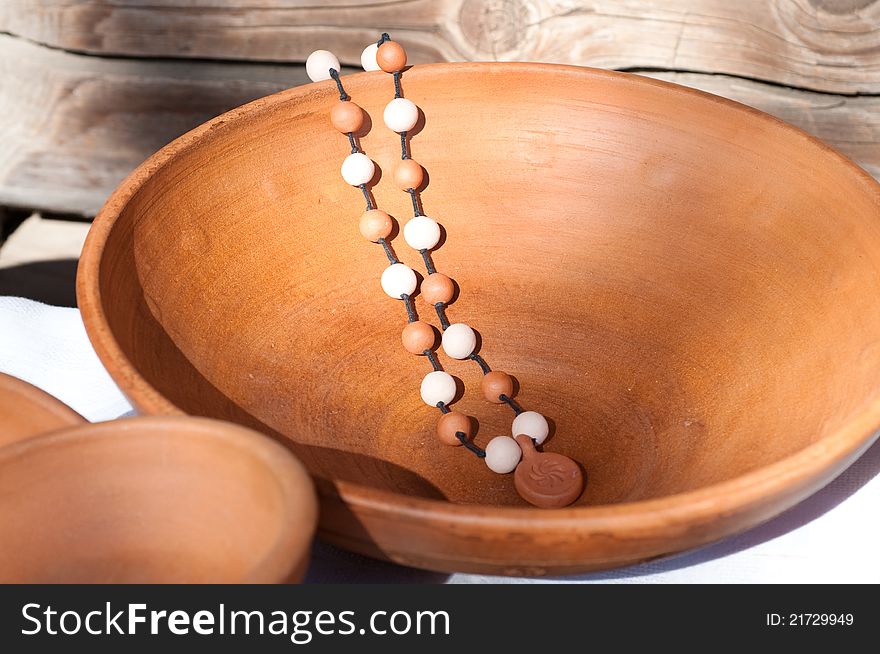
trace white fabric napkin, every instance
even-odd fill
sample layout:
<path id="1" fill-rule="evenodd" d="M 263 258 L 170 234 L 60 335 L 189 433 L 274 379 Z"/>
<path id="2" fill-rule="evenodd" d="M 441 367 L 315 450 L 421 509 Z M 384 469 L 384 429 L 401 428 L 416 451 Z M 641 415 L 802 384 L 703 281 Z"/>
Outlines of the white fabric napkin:
<path id="1" fill-rule="evenodd" d="M 0 297 L 0 371 L 31 383 L 59 399 L 92 422 L 114 419 L 133 409 L 103 367 L 92 348 L 85 331 L 78 309 L 51 306 L 19 297 Z"/>
<path id="2" fill-rule="evenodd" d="M 877 518 L 880 499 L 880 441 L 838 478 L 824 489 L 781 516 L 746 533 L 694 552 L 616 571 L 555 579 L 516 579 L 460 574 L 450 576 L 415 570 L 372 560 L 319 543 L 314 548 L 308 580 L 320 582 L 420 582 L 483 583 L 591 582 L 610 583 L 803 582 L 880 583 L 880 522 Z M 131 411 L 131 407 L 102 367 L 86 336 L 78 310 L 53 307 L 20 298 L 0 297 L 0 370 L 41 387 L 92 421 L 113 419 Z"/>

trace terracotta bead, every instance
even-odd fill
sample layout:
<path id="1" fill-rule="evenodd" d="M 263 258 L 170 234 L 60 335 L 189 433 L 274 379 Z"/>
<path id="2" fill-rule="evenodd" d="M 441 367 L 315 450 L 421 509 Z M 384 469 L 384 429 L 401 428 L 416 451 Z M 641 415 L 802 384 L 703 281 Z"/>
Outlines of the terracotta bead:
<path id="1" fill-rule="evenodd" d="M 387 238 L 393 229 L 393 222 L 390 215 L 383 211 L 374 209 L 366 211 L 361 217 L 360 222 L 360 230 L 362 235 L 367 239 L 373 242 L 377 242 L 381 238 Z"/>
<path id="2" fill-rule="evenodd" d="M 433 327 L 428 323 L 421 321 L 414 321 L 406 325 L 402 333 L 402 339 L 403 347 L 409 352 L 413 354 L 422 354 L 427 350 L 432 348 L 436 339 Z"/>
<path id="3" fill-rule="evenodd" d="M 392 41 L 387 41 L 378 48 L 376 55 L 376 60 L 380 68 L 384 71 L 388 73 L 398 72 L 406 66 L 407 58 L 405 50 L 399 43 Z"/>
<path id="4" fill-rule="evenodd" d="M 481 383 L 481 389 L 485 397 L 489 402 L 498 403 L 503 403 L 499 398 L 502 394 L 508 397 L 512 397 L 514 388 L 513 379 L 506 373 L 499 371 L 491 371 L 483 376 Z"/>
<path id="5" fill-rule="evenodd" d="M 456 432 L 461 432 L 465 434 L 465 438 L 468 439 L 472 436 L 472 422 L 469 416 L 457 411 L 452 411 L 443 415 L 439 420 L 437 424 L 436 431 L 437 438 L 443 443 L 452 446 L 457 446 L 463 444 L 456 435 Z"/>
<path id="6" fill-rule="evenodd" d="M 420 188 L 424 180 L 424 171 L 421 165 L 411 159 L 407 159 L 401 161 L 394 170 L 393 180 L 396 185 L 403 190 Z"/>
<path id="7" fill-rule="evenodd" d="M 432 305 L 439 302 L 446 303 L 450 302 L 454 294 L 454 283 L 449 277 L 441 273 L 433 273 L 425 277 L 421 285 L 421 294 L 425 301 Z"/>
<path id="8" fill-rule="evenodd" d="M 360 130 L 363 125 L 364 119 L 364 113 L 360 106 L 350 101 L 340 101 L 333 106 L 330 112 L 330 120 L 334 128 L 343 133 L 356 132 Z"/>

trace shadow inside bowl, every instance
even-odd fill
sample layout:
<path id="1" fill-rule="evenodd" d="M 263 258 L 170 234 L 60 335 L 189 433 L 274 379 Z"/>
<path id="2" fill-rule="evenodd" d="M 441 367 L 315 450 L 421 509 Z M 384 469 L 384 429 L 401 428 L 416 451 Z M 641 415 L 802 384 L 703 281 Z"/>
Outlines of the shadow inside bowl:
<path id="1" fill-rule="evenodd" d="M 149 363 L 144 372 L 147 379 L 157 390 L 175 398 L 175 407 L 185 414 L 217 418 L 252 428 L 273 438 L 290 449 L 326 489 L 328 483 L 347 482 L 378 489 L 405 488 L 417 496 L 441 500 L 446 499 L 442 491 L 423 477 L 406 468 L 374 456 L 299 441 L 273 428 L 233 401 L 198 370 L 173 342 L 151 311 L 146 298 L 142 292 L 128 297 L 138 297 L 139 301 L 130 307 L 130 311 L 116 317 L 126 320 L 116 324 L 121 336 L 127 334 L 132 339 L 126 343 L 133 355 Z M 134 249 L 120 248 L 120 256 L 109 269 L 118 283 L 126 270 L 135 270 Z M 137 339 L 144 334 L 150 334 L 153 338 L 146 342 Z M 149 356 L 140 349 L 145 346 L 149 348 Z"/>

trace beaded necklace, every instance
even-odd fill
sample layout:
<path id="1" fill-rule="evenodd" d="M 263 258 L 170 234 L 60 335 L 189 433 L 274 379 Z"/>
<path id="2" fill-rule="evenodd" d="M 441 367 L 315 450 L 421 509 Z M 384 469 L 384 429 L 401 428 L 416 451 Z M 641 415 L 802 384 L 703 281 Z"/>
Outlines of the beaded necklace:
<path id="1" fill-rule="evenodd" d="M 506 372 L 494 371 L 476 351 L 476 332 L 466 323 L 450 323 L 445 311 L 455 295 L 455 282 L 436 270 L 430 254 L 441 239 L 440 224 L 422 213 L 419 192 L 424 180 L 424 168 L 410 157 L 407 136 L 419 121 L 419 108 L 402 94 L 400 80 L 407 61 L 406 51 L 383 33 L 378 42 L 367 46 L 361 56 L 362 67 L 368 71 L 382 70 L 393 75 L 394 97 L 385 108 L 383 118 L 387 127 L 400 136 L 401 159 L 393 174 L 393 182 L 412 198 L 413 216 L 402 229 L 405 242 L 421 255 L 427 275 L 419 286 L 422 298 L 435 309 L 441 328 L 441 349 L 451 358 L 473 360 L 482 370 L 481 390 L 489 403 L 508 405 L 515 413 L 510 436 L 496 436 L 482 449 L 473 442 L 473 425 L 470 417 L 449 407 L 456 395 L 456 380 L 443 369 L 434 350 L 436 339 L 434 327 L 418 318 L 413 300 L 418 284 L 415 272 L 397 258 L 387 239 L 393 230 L 394 222 L 390 215 L 376 207 L 367 185 L 375 175 L 375 164 L 361 149 L 356 135 L 363 126 L 365 111 L 349 99 L 340 78 L 338 58 L 326 50 L 314 51 L 305 64 L 309 77 L 316 82 L 333 79 L 339 93 L 339 101 L 330 110 L 330 124 L 349 139 L 350 152 L 341 165 L 342 178 L 349 184 L 360 189 L 366 202 L 366 209 L 360 220 L 360 231 L 365 238 L 382 246 L 389 263 L 381 275 L 380 284 L 387 295 L 403 302 L 408 320 L 402 332 L 402 345 L 408 352 L 426 357 L 433 369 L 423 377 L 420 390 L 422 401 L 442 413 L 436 428 L 437 439 L 448 445 L 462 446 L 483 460 L 492 471 L 501 474 L 513 472 L 515 489 L 527 501 L 544 509 L 567 506 L 580 496 L 584 483 L 580 467 L 569 458 L 557 453 L 540 452 L 536 449 L 549 435 L 549 422 L 539 412 L 523 410 L 513 398 L 515 382 Z"/>

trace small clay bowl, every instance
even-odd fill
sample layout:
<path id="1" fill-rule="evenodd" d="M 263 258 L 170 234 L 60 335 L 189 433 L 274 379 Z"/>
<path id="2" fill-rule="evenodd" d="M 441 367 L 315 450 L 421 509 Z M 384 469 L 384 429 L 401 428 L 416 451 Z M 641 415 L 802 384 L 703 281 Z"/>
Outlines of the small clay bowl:
<path id="1" fill-rule="evenodd" d="M 544 447 L 583 462 L 588 478 L 585 494 L 572 507 L 546 512 L 526 506 L 514 491 L 512 476 L 498 476 L 464 449 L 442 445 L 432 435 L 439 413 L 422 405 L 418 384 L 431 366 L 400 347 L 404 308 L 384 295 L 379 284 L 385 254 L 358 234 L 363 198 L 339 176 L 349 142 L 329 125 L 328 112 L 339 97 L 332 81 L 292 89 L 234 110 L 189 133 L 156 154 L 121 184 L 94 221 L 79 267 L 78 298 L 90 339 L 113 377 L 142 413 L 192 413 L 241 422 L 288 443 L 319 483 L 322 538 L 353 550 L 424 568 L 508 574 L 568 573 L 618 566 L 702 545 L 766 521 L 823 486 L 869 446 L 880 423 L 880 189 L 868 175 L 829 147 L 768 115 L 724 99 L 639 76 L 555 65 L 467 63 L 415 66 L 403 75 L 403 93 L 421 107 L 425 121 L 410 134 L 411 155 L 430 175 L 421 197 L 424 211 L 444 225 L 447 238 L 433 254 L 435 265 L 456 280 L 461 290 L 448 315 L 479 330 L 488 364 L 518 378 L 520 404 L 550 416 L 555 429 Z M 346 90 L 374 119 L 360 143 L 382 171 L 372 195 L 402 225 L 411 214 L 410 198 L 391 183 L 401 144 L 380 119 L 393 91 L 389 76 L 379 72 L 345 76 Z M 478 418 L 477 444 L 510 432 L 510 408 L 482 401 L 477 365 L 440 358 L 468 391 L 455 407 Z M 391 244 L 405 263 L 423 271 L 420 256 L 396 236 Z M 416 296 L 416 310 L 431 321 L 433 309 Z"/>
<path id="2" fill-rule="evenodd" d="M 49 394 L 30 384 L 12 376 L 0 372 L 0 447 L 35 435 L 83 424 L 87 421 L 76 412 Z"/>
<path id="3" fill-rule="evenodd" d="M 313 486 L 303 466 L 286 450 L 265 437 L 243 427 L 201 418 L 171 417 L 143 417 L 80 426 L 25 440 L 0 448 L 0 583 L 249 583 L 297 581 L 304 576 L 317 517 L 317 505 Z"/>

